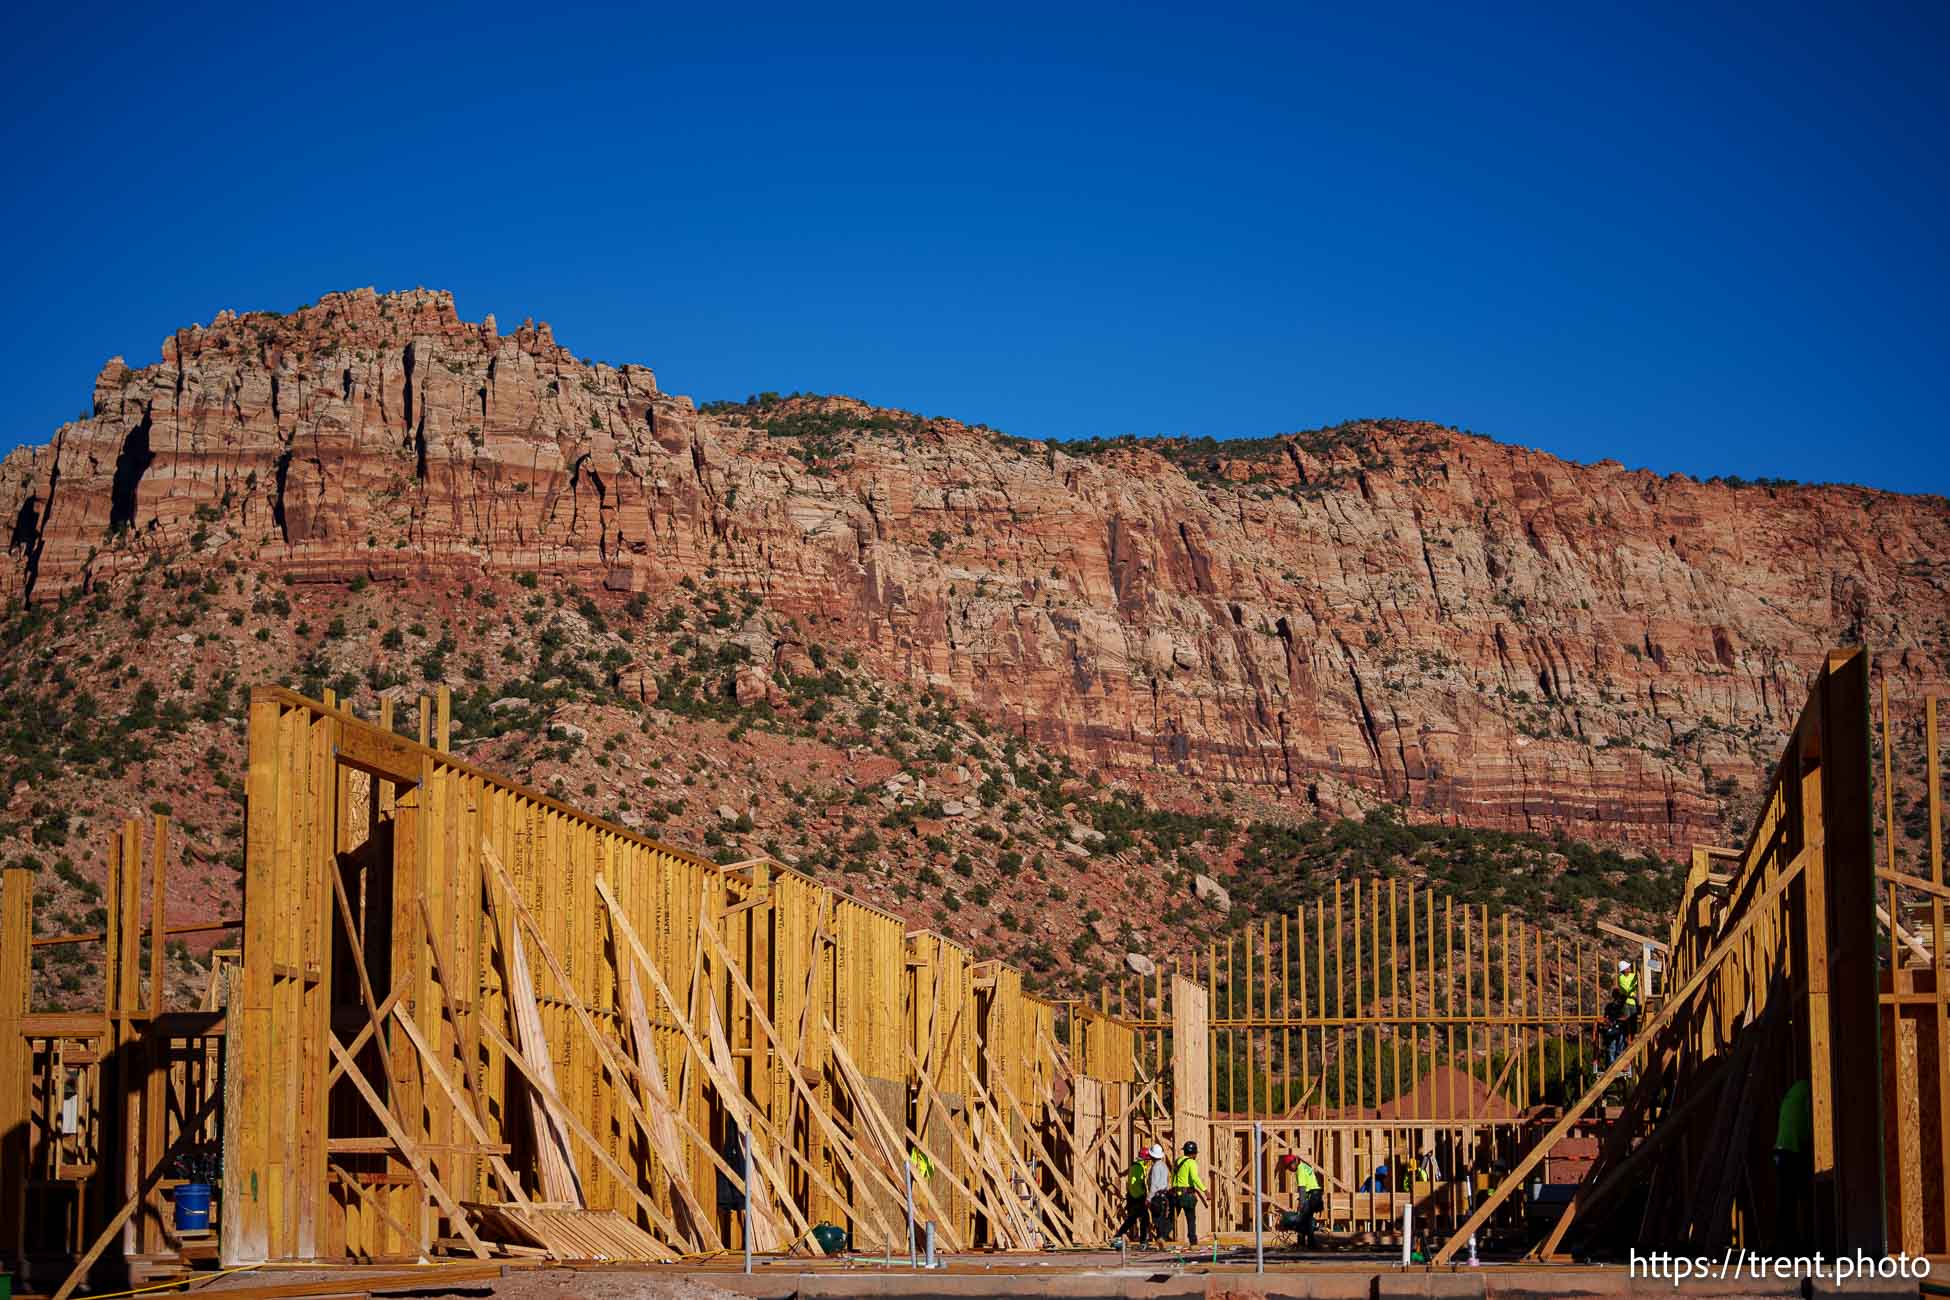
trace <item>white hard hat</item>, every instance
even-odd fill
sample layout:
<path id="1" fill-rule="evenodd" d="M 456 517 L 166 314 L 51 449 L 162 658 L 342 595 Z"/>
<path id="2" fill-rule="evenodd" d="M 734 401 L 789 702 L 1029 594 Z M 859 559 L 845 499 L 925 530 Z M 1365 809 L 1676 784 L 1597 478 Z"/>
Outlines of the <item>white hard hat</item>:
<path id="1" fill-rule="evenodd" d="M 1623 972 L 1632 969 L 1632 962 L 1627 959 L 1621 959 L 1618 963 L 1618 971 Z"/>
<path id="2" fill-rule="evenodd" d="M 1149 1149 L 1148 1154 L 1155 1159 L 1160 1159 L 1164 1158 L 1165 1153 L 1162 1146 L 1154 1143 Z"/>

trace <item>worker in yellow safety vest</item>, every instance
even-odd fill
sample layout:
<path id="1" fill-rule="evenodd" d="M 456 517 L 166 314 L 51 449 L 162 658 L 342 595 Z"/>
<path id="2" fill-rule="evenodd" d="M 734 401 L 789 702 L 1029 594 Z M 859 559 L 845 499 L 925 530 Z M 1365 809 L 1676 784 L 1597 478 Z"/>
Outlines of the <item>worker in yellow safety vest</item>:
<path id="1" fill-rule="evenodd" d="M 933 1170 L 933 1164 L 931 1158 L 923 1151 L 916 1147 L 911 1146 L 908 1158 L 909 1164 L 915 1178 L 924 1181 L 930 1178 Z"/>
<path id="2" fill-rule="evenodd" d="M 1198 1146 L 1194 1140 L 1183 1143 L 1183 1154 L 1172 1170 L 1172 1206 L 1183 1213 L 1188 1244 L 1195 1248 L 1198 1244 L 1196 1225 L 1196 1206 L 1200 1195 L 1210 1200 L 1206 1186 L 1201 1178 L 1197 1160 Z"/>
<path id="3" fill-rule="evenodd" d="M 1321 1183 L 1317 1172 L 1308 1160 L 1300 1159 L 1295 1166 L 1295 1173 L 1298 1190 L 1298 1207 L 1301 1215 L 1300 1238 L 1306 1249 L 1317 1249 L 1316 1217 L 1323 1207 L 1324 1202 Z"/>
<path id="4" fill-rule="evenodd" d="M 1147 1149 L 1139 1148 L 1126 1174 L 1126 1214 L 1114 1234 L 1115 1238 L 1144 1243 L 1152 1239 L 1151 1218 L 1148 1205 L 1147 1186 L 1150 1162 Z"/>
<path id="5" fill-rule="evenodd" d="M 1640 1010 L 1640 994 L 1639 977 L 1630 959 L 1619 960 L 1616 982 L 1619 997 L 1622 1004 L 1624 1026 L 1629 1034 L 1636 1031 Z"/>

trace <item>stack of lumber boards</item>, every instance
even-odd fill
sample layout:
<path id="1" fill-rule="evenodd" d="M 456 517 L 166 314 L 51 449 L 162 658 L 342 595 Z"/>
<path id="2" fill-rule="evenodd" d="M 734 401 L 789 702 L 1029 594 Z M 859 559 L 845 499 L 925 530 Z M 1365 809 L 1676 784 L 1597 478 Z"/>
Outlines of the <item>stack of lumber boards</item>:
<path id="1" fill-rule="evenodd" d="M 670 1253 L 659 1246 L 655 1239 L 617 1212 L 558 1205 L 469 1203 L 464 1206 L 484 1240 L 538 1249 L 555 1261 L 629 1262 L 656 1262 L 668 1259 Z"/>

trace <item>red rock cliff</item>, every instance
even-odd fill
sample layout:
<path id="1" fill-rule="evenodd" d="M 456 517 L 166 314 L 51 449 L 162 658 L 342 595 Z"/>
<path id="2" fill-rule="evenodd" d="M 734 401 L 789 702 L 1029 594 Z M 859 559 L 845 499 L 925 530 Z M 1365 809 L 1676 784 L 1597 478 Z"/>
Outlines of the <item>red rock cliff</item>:
<path id="1" fill-rule="evenodd" d="M 887 672 L 942 688 L 1083 759 L 1133 775 L 1173 765 L 1339 807 L 1382 796 L 1428 815 L 1677 850 L 1719 827 L 1727 776 L 1749 784 L 1799 706 L 1808 670 L 1831 643 L 1868 641 L 1902 693 L 1941 687 L 1950 655 L 1950 504 L 1851 487 L 1730 486 L 1560 459 L 1424 423 L 1377 422 L 1211 449 L 1168 443 L 1095 444 L 1085 453 L 831 399 L 790 399 L 703 415 L 641 368 L 579 362 L 543 326 L 462 322 L 448 293 L 334 294 L 293 314 L 226 315 L 163 340 L 161 362 L 135 370 L 114 359 L 97 378 L 92 416 L 0 462 L 0 503 L 13 527 L 0 595 L 41 600 L 189 550 L 324 581 L 555 571 L 616 590 L 664 588 L 686 578 L 753 589 L 829 642 L 855 644 Z"/>

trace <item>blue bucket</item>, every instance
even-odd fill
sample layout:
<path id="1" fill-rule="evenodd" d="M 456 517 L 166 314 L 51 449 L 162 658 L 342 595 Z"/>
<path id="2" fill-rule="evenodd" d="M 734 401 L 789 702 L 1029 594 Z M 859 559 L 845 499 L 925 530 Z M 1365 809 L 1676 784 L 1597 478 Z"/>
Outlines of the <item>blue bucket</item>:
<path id="1" fill-rule="evenodd" d="M 209 1229 L 212 1192 L 212 1185 L 205 1183 L 187 1183 L 178 1186 L 174 1192 L 174 1226 L 178 1232 L 205 1231 Z"/>

